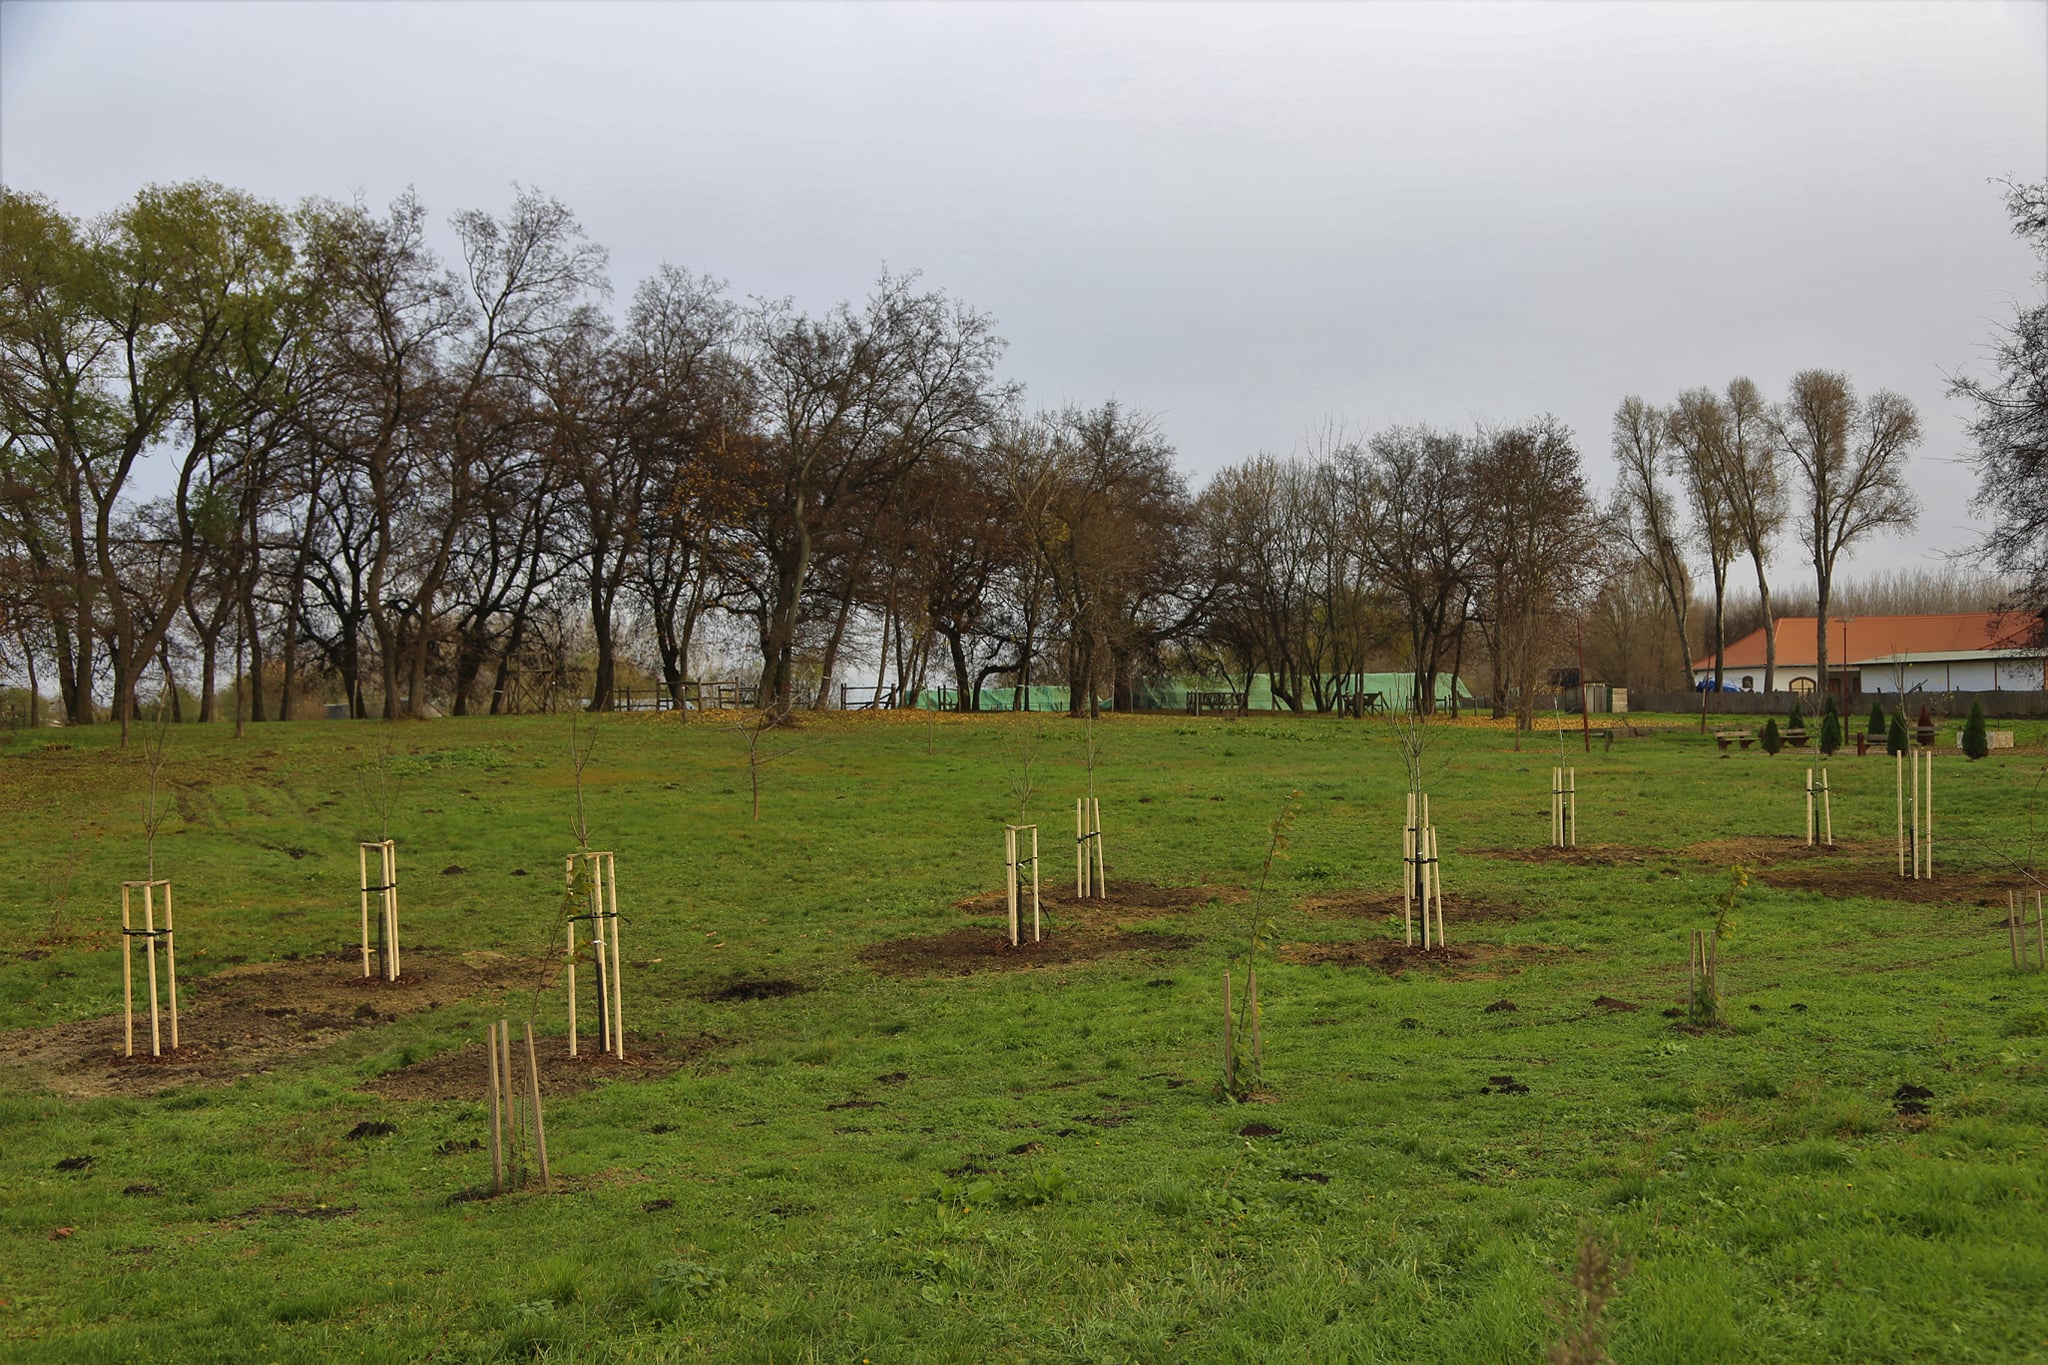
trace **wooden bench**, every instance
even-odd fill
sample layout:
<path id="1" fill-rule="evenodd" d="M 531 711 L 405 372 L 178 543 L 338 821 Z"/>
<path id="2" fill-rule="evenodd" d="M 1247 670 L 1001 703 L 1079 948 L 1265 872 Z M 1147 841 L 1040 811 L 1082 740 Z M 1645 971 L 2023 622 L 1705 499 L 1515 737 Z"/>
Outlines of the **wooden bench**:
<path id="1" fill-rule="evenodd" d="M 1731 742 L 1739 741 L 1740 748 L 1746 750 L 1754 741 L 1754 733 L 1749 730 L 1718 730 L 1714 732 L 1714 737 L 1720 750 L 1725 751 L 1729 748 Z"/>
<path id="2" fill-rule="evenodd" d="M 1241 714 L 1245 709 L 1246 693 L 1234 691 L 1191 691 L 1187 699 L 1187 713 L 1191 716 L 1224 712 L 1231 714 Z"/>

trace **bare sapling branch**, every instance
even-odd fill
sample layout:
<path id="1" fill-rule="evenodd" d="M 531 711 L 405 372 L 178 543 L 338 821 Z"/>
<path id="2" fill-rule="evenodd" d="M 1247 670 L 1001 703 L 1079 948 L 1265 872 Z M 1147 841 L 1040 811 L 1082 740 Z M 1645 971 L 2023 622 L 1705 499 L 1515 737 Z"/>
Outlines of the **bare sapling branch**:
<path id="1" fill-rule="evenodd" d="M 155 881 L 154 849 L 158 833 L 167 812 L 162 801 L 162 781 L 169 727 L 168 695 L 159 698 L 156 715 L 144 737 L 144 758 L 148 784 L 143 814 L 147 861 L 147 877 Z"/>
<path id="2" fill-rule="evenodd" d="M 794 703 L 785 700 L 730 723 L 726 728 L 740 737 L 745 745 L 750 789 L 752 820 L 759 822 L 762 785 L 768 765 L 803 751 L 818 742 L 817 738 L 771 747 L 767 742 L 770 735 L 777 730 L 794 730 Z"/>
<path id="3" fill-rule="evenodd" d="M 598 738 L 598 730 L 594 720 L 585 727 L 580 711 L 570 711 L 569 750 L 575 789 L 575 809 L 572 831 L 580 851 L 589 851 L 589 829 L 585 799 L 584 774 Z"/>

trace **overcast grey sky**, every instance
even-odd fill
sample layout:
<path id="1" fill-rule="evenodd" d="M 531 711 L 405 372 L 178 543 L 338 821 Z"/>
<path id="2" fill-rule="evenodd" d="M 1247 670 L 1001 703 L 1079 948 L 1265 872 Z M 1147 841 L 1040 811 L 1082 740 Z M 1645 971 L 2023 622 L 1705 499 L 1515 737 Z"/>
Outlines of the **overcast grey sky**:
<path id="1" fill-rule="evenodd" d="M 436 214 L 506 204 L 515 180 L 557 194 L 610 251 L 620 297 L 663 259 L 816 309 L 863 292 L 882 267 L 909 268 L 999 317 L 1009 369 L 1040 405 L 1114 398 L 1155 414 L 1196 476 L 1260 449 L 1286 453 L 1329 419 L 1359 430 L 1415 420 L 1450 425 L 1554 412 L 1574 426 L 1604 487 L 1610 414 L 1624 393 L 1666 402 L 1682 388 L 1748 374 L 1776 396 L 1796 369 L 1822 365 L 1909 395 L 1923 410 L 1923 529 L 1859 557 L 1863 567 L 1914 562 L 1970 540 L 1969 481 L 1954 464 L 1964 414 L 1944 398 L 1944 374 L 1979 357 L 1995 323 L 2037 289 L 1990 178 L 2048 176 L 2048 3 L 1920 4 L 719 5 L 10 3 L 0 7 L 0 179 L 86 215 L 110 208 L 145 183 L 205 176 L 281 200 L 360 193 L 379 205 L 411 184 Z"/>

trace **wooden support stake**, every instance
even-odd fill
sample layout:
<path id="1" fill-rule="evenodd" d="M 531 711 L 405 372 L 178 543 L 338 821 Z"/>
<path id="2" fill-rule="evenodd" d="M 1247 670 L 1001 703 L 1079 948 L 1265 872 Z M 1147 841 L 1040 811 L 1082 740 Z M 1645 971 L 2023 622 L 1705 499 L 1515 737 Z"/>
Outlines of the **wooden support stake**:
<path id="1" fill-rule="evenodd" d="M 501 1020 L 497 1027 L 498 1041 L 504 1087 L 504 1109 L 510 1142 L 507 1165 L 516 1174 L 518 1169 L 512 1155 L 518 1150 L 519 1122 L 519 1107 L 515 1101 L 516 1091 L 511 1047 L 509 1021 Z"/>
<path id="2" fill-rule="evenodd" d="M 1897 873 L 1902 878 L 1906 877 L 1905 850 L 1904 755 L 1895 755 L 1895 797 L 1897 808 Z"/>
<path id="3" fill-rule="evenodd" d="M 124 883 L 122 887 L 122 926 L 125 1042 L 124 1056 L 132 1057 L 134 1053 L 133 997 L 132 982 L 131 889 L 130 884 Z"/>
<path id="4" fill-rule="evenodd" d="M 1934 826 L 1933 779 L 1933 753 L 1930 749 L 1925 756 L 1925 805 L 1923 819 L 1925 846 L 1925 874 L 1927 880 L 1933 880 L 1934 852 L 1933 830 Z"/>
<path id="5" fill-rule="evenodd" d="M 539 1076 L 532 1023 L 529 1019 L 523 1026 L 529 1070 L 529 1084 L 535 1149 L 544 1192 L 551 1192 L 551 1176 L 545 1136 Z"/>
<path id="6" fill-rule="evenodd" d="M 1008 910 L 1008 931 L 1010 944 L 1014 947 L 1019 945 L 1017 834 L 1016 827 L 1005 825 L 1005 870 Z"/>
<path id="7" fill-rule="evenodd" d="M 1252 1037 L 1252 1054 L 1254 1066 L 1254 1085 L 1262 1082 L 1263 1062 L 1261 1016 L 1255 967 L 1248 966 L 1248 999 Z"/>
<path id="8" fill-rule="evenodd" d="M 1077 797 L 1075 810 L 1076 828 L 1076 899 L 1087 897 L 1087 876 L 1090 866 L 1087 844 L 1086 822 L 1084 812 L 1086 797 Z"/>
<path id="9" fill-rule="evenodd" d="M 1432 826 L 1426 830 L 1428 852 L 1427 873 L 1435 907 L 1436 933 L 1436 946 L 1441 950 L 1447 943 L 1444 924 L 1441 885 L 1441 870 L 1437 832 Z"/>
<path id="10" fill-rule="evenodd" d="M 1033 933 L 1033 943 L 1041 942 L 1041 918 L 1038 831 L 1036 824 L 1029 827 L 1031 832 L 1031 842 Z"/>
<path id="11" fill-rule="evenodd" d="M 1095 886 L 1098 897 L 1107 898 L 1106 866 L 1099 800 L 1091 797 L 1092 817 L 1092 839 L 1096 870 Z"/>
<path id="12" fill-rule="evenodd" d="M 1416 861 L 1414 824 L 1415 796 L 1412 790 L 1407 796 L 1407 811 L 1402 829 L 1402 859 L 1401 874 L 1404 908 L 1404 941 L 1406 946 L 1414 946 L 1413 903 L 1417 880 L 1418 866 Z"/>
<path id="13" fill-rule="evenodd" d="M 1569 847 L 1575 849 L 1577 845 L 1576 834 L 1576 767 L 1567 769 L 1567 792 L 1569 823 Z"/>
<path id="14" fill-rule="evenodd" d="M 161 1032 L 159 1020 L 159 1002 L 156 967 L 156 938 L 154 920 L 154 883 L 144 883 L 144 911 L 146 938 L 146 963 L 149 980 L 149 998 L 151 1021 L 151 1056 L 161 1056 Z"/>
<path id="15" fill-rule="evenodd" d="M 1831 796 L 1831 785 L 1827 769 L 1823 766 L 1820 775 L 1823 831 L 1826 846 L 1832 848 L 1835 842 L 1832 835 Z"/>
<path id="16" fill-rule="evenodd" d="M 1693 1010 L 1698 994 L 1697 980 L 1698 976 L 1699 942 L 1699 931 L 1696 929 L 1689 931 L 1688 988 L 1685 1007 L 1689 1014 Z"/>
<path id="17" fill-rule="evenodd" d="M 622 1060 L 626 1057 L 623 1015 L 623 976 L 621 950 L 621 921 L 616 903 L 615 859 L 613 853 L 607 852 L 602 855 L 604 861 L 606 894 L 609 911 L 609 940 L 612 959 L 611 986 L 611 998 L 613 1014 L 613 1035 L 616 1046 L 616 1055 Z"/>
<path id="18" fill-rule="evenodd" d="M 1816 841 L 1815 778 L 1814 770 L 1810 767 L 1806 770 L 1805 821 L 1805 841 L 1807 846 L 1812 847 Z"/>
<path id="19" fill-rule="evenodd" d="M 2037 955 L 2037 967 L 2048 971 L 2048 927 L 2044 927 L 2043 912 L 2043 897 L 2041 892 L 2037 890 L 2036 895 L 2035 920 Z"/>
<path id="20" fill-rule="evenodd" d="M 396 981 L 402 975 L 398 904 L 397 871 L 395 843 L 388 839 L 384 841 L 384 856 L 385 910 L 387 921 L 388 958 L 386 964 L 386 980 Z"/>
<path id="21" fill-rule="evenodd" d="M 361 889 L 361 958 L 362 976 L 367 980 L 371 975 L 370 956 L 369 905 L 369 887 L 367 865 L 368 843 L 359 843 L 359 881 Z"/>
<path id="22" fill-rule="evenodd" d="M 567 1037 L 568 1055 L 573 1058 L 578 1055 L 578 1032 L 576 978 L 576 921 L 571 917 L 566 928 L 566 968 L 569 1026 Z"/>
<path id="23" fill-rule="evenodd" d="M 167 961 L 167 977 L 171 1049 L 175 1052 L 179 1047 L 179 1020 L 174 930 L 172 906 L 172 884 L 167 880 L 162 882 L 165 920 L 164 936 Z"/>
<path id="24" fill-rule="evenodd" d="M 1236 1087 L 1234 1044 L 1232 1025 L 1232 991 L 1231 972 L 1226 968 L 1224 976 L 1222 1048 L 1225 1090 L 1234 1091 Z"/>
<path id="25" fill-rule="evenodd" d="M 2016 903 L 2016 894 L 2008 890 L 2008 925 L 2009 947 L 2012 967 L 2017 971 L 2021 965 Z"/>
<path id="26" fill-rule="evenodd" d="M 503 1157 L 502 1094 L 496 1040 L 496 1030 L 494 1025 L 487 1027 L 486 1048 L 489 1072 L 490 1128 L 490 1146 L 493 1174 L 493 1193 L 501 1193 L 503 1189 L 504 1166 Z"/>

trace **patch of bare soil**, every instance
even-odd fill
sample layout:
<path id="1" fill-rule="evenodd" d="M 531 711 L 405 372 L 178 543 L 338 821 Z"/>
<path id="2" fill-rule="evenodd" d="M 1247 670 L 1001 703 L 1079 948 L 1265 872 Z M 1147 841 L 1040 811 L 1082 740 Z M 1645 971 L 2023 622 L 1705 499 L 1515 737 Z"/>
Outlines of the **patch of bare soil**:
<path id="1" fill-rule="evenodd" d="M 324 1049 L 351 1031 L 534 980 L 535 964 L 493 953 L 444 954 L 424 948 L 407 951 L 400 981 L 361 977 L 359 953 L 350 948 L 325 957 L 234 966 L 204 977 L 180 975 L 180 1047 L 150 1057 L 146 989 L 138 959 L 136 1057 L 125 1057 L 121 1014 L 0 1034 L 0 1067 L 73 1098 L 152 1094 L 191 1084 L 226 1084 L 246 1075 L 268 1072 L 297 1057 Z M 168 1046 L 168 999 L 162 997 L 163 1041 Z"/>
<path id="2" fill-rule="evenodd" d="M 1861 897 L 1929 904 L 1968 904 L 2005 910 L 2003 894 L 1972 875 L 1937 876 L 1935 880 L 1915 880 L 1898 876 L 1895 865 L 1878 860 L 1875 864 L 1765 868 L 1757 879 L 1771 889 L 1815 892 L 1834 897 Z"/>
<path id="3" fill-rule="evenodd" d="M 881 974 L 901 976 L 958 976 L 982 972 L 1067 966 L 1119 954 L 1149 954 L 1153 961 L 1163 961 L 1167 954 L 1188 947 L 1197 940 L 1188 935 L 1130 931 L 1119 926 L 1075 921 L 1067 916 L 1039 942 L 1025 941 L 1014 948 L 1003 931 L 984 927 L 963 927 L 931 935 L 907 937 L 869 946 L 855 956 Z"/>
<path id="4" fill-rule="evenodd" d="M 1308 914 L 1328 918 L 1386 919 L 1399 920 L 1403 910 L 1403 897 L 1396 892 L 1353 891 L 1304 898 L 1296 902 L 1298 909 Z M 1485 922 L 1513 923 L 1540 913 L 1533 905 L 1445 891 L 1443 901 L 1446 924 Z"/>
<path id="5" fill-rule="evenodd" d="M 1702 841 L 1686 846 L 1682 853 L 1696 860 L 1719 864 L 1743 863 L 1752 867 L 1776 865 L 1791 862 L 1839 862 L 1890 851 L 1890 846 L 1873 841 L 1842 840 L 1831 846 L 1822 844 L 1807 845 L 1803 836 L 1745 836 Z"/>
<path id="6" fill-rule="evenodd" d="M 1410 970 L 1430 970 L 1458 980 L 1492 979 L 1520 971 L 1523 965 L 1566 951 L 1560 948 L 1541 945 L 1500 945 L 1475 942 L 1433 946 L 1428 950 L 1393 939 L 1367 939 L 1344 943 L 1289 943 L 1277 950 L 1280 959 L 1299 965 L 1328 965 L 1346 967 L 1372 967 L 1394 976 Z"/>
<path id="7" fill-rule="evenodd" d="M 700 998 L 712 1003 L 725 1003 L 783 998 L 809 992 L 814 987 L 786 978 L 766 978 L 741 975 L 728 978 L 701 994 Z"/>
<path id="8" fill-rule="evenodd" d="M 1608 867 L 1641 866 L 1653 859 L 1670 855 L 1660 850 L 1617 845 L 1590 845 L 1573 848 L 1531 847 L 1496 847 L 1470 850 L 1491 859 L 1538 864 Z"/>
<path id="9" fill-rule="evenodd" d="M 571 1095 L 602 1082 L 651 1080 L 670 1075 L 731 1041 L 705 1032 L 684 1039 L 658 1034 L 649 1038 L 629 1031 L 624 1059 L 601 1052 L 595 1037 L 581 1040 L 578 1057 L 568 1056 L 566 1036 L 535 1037 L 535 1053 L 543 1096 Z M 360 1090 L 397 1100 L 485 1099 L 488 1095 L 489 1066 L 482 1038 L 362 1084 Z M 523 1038 L 515 1031 L 513 1043 L 515 1077 L 522 1086 L 527 1072 Z"/>
<path id="10" fill-rule="evenodd" d="M 1078 899 L 1064 888 L 1072 883 L 1055 878 L 1041 883 L 1040 906 L 1062 917 L 1068 923 L 1137 921 L 1194 911 L 1211 904 L 1230 904 L 1243 901 L 1250 893 L 1236 886 L 1167 886 L 1110 879 L 1107 896 Z M 956 903 L 956 908 L 978 915 L 1007 916 L 1007 893 L 998 891 L 978 894 Z M 1049 857 L 1043 866 L 1050 872 L 1058 866 Z M 1023 909 L 1028 918 L 1028 891 Z"/>

